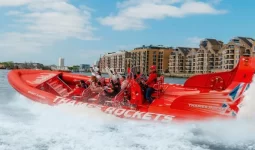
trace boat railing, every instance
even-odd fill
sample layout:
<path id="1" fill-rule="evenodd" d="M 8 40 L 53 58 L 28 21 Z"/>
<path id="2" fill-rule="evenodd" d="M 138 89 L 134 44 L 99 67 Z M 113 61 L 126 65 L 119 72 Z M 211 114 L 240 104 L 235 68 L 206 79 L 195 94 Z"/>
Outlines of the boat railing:
<path id="1" fill-rule="evenodd" d="M 58 75 L 57 77 L 68 89 L 72 91 L 72 88 L 65 83 L 61 78 L 60 79 Z"/>
<path id="2" fill-rule="evenodd" d="M 157 84 L 154 85 L 153 88 L 156 89 L 157 95 L 158 98 L 162 92 L 163 93 L 168 87 L 167 85 L 166 88 L 164 88 L 166 84 L 164 84 L 164 76 L 160 76 L 159 81 L 158 79 Z"/>
<path id="3" fill-rule="evenodd" d="M 51 86 L 51 83 L 50 85 L 47 81 L 46 84 L 50 87 L 51 87 L 51 90 L 52 88 L 55 92 L 61 96 L 63 95 L 59 94 L 59 90 L 58 92 L 53 86 Z"/>
<path id="4" fill-rule="evenodd" d="M 119 102 L 123 100 L 124 94 L 125 89 L 121 90 L 114 98 L 113 101 L 115 102 Z"/>
<path id="5" fill-rule="evenodd" d="M 121 90 L 113 99 L 105 101 L 105 105 L 110 104 L 115 107 L 121 107 L 121 105 L 124 105 L 122 103 L 124 99 L 124 93 L 126 89 L 130 87 L 130 84 L 128 84 L 126 88 Z"/>

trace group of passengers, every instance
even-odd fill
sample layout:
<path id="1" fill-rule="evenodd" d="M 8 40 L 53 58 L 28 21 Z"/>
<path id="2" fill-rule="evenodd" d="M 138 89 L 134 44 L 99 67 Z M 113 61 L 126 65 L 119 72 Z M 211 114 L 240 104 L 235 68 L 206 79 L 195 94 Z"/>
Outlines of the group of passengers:
<path id="1" fill-rule="evenodd" d="M 86 88 L 90 88 L 91 91 L 95 93 L 99 93 L 104 92 L 106 96 L 111 97 L 112 97 L 116 96 L 119 92 L 127 87 L 128 83 L 128 82 L 125 76 L 121 76 L 116 73 L 114 74 L 111 70 L 110 80 L 110 82 L 107 86 L 103 77 L 101 77 L 101 73 L 98 71 L 91 74 L 94 76 L 91 76 L 90 83 L 86 83 L 84 80 L 80 80 L 78 85 L 77 83 L 76 87 L 75 91 L 74 89 L 73 95 L 81 95 L 82 91 L 86 89 Z M 138 71 L 136 75 L 134 75 L 134 79 L 139 83 L 144 91 L 146 100 L 151 104 L 153 100 L 151 96 L 152 94 L 155 90 L 153 87 L 154 85 L 157 81 L 157 77 L 156 66 L 151 66 L 150 69 L 150 73 L 148 79 L 147 79 L 139 73 Z"/>
<path id="2" fill-rule="evenodd" d="M 87 88 L 89 88 L 91 92 L 99 94 L 98 93 L 104 92 L 106 96 L 111 97 L 113 97 L 117 95 L 121 90 L 126 88 L 128 84 L 128 81 L 127 81 L 125 76 L 121 76 L 116 73 L 114 75 L 110 75 L 110 83 L 107 85 L 106 86 L 105 79 L 100 75 L 102 74 L 98 71 L 93 71 L 92 74 L 90 81 L 86 81 L 89 83 L 87 83 L 83 80 L 79 80 L 79 82 L 76 86 L 72 93 L 72 95 L 77 95 L 75 96 L 81 95 L 83 91 Z"/>

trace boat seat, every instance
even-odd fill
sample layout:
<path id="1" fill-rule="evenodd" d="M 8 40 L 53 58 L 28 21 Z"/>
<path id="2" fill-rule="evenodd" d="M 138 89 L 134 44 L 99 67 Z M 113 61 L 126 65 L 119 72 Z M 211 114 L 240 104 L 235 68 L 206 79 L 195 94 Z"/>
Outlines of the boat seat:
<path id="1" fill-rule="evenodd" d="M 158 98 L 162 92 L 163 94 L 164 92 L 168 87 L 168 85 L 166 84 L 164 84 L 164 76 L 160 76 L 158 80 L 157 79 L 157 83 L 152 87 L 155 89 L 154 94 L 155 92 Z M 152 95 L 155 96 L 155 94 Z"/>
<path id="2" fill-rule="evenodd" d="M 79 96 L 71 96 L 72 99 L 78 100 L 82 100 L 82 99 L 87 97 L 91 95 L 92 92 L 91 91 L 89 87 L 84 90 L 83 91 L 81 95 Z"/>

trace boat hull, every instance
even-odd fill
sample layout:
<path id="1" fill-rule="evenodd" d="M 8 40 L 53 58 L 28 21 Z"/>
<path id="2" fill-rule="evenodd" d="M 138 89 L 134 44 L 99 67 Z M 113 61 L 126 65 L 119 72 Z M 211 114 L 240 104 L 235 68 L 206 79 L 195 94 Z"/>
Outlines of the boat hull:
<path id="1" fill-rule="evenodd" d="M 75 106 L 81 106 L 98 109 L 105 113 L 114 115 L 118 117 L 138 120 L 164 122 L 200 120 L 215 119 L 215 118 L 226 119 L 230 119 L 235 118 L 239 110 L 239 107 L 243 100 L 245 91 L 249 88 L 255 70 L 254 66 L 255 62 L 255 58 L 241 58 L 237 67 L 231 71 L 193 76 L 186 81 L 183 85 L 177 84 L 172 84 L 161 82 L 156 84 L 157 90 L 153 95 L 156 97 L 151 105 L 146 103 L 140 86 L 132 78 L 130 81 L 130 103 L 135 105 L 137 107 L 133 107 L 122 105 L 107 105 L 98 103 L 99 96 L 95 95 L 92 99 L 97 99 L 91 102 L 74 99 L 64 95 L 63 93 L 69 93 L 74 89 L 75 81 L 80 80 L 89 81 L 90 77 L 82 75 L 55 71 L 33 70 L 11 70 L 8 75 L 8 80 L 11 86 L 21 94 L 34 101 L 50 105 L 58 105 L 63 104 Z M 119 98 L 119 104 L 122 104 L 123 100 Z M 109 78 L 104 81 L 109 83 Z M 117 100 L 116 96 L 112 101 Z"/>

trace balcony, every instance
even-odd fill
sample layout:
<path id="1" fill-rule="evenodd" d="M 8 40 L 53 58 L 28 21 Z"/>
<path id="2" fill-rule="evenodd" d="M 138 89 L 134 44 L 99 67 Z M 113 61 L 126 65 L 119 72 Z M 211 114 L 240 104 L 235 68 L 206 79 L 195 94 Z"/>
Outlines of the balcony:
<path id="1" fill-rule="evenodd" d="M 225 54 L 234 54 L 234 50 L 227 50 L 226 49 Z"/>
<path id="2" fill-rule="evenodd" d="M 197 58 L 198 57 L 199 58 L 203 58 L 204 56 L 204 54 L 198 54 Z"/>
<path id="3" fill-rule="evenodd" d="M 234 59 L 234 55 L 228 55 L 223 57 L 225 58 L 223 59 L 231 59 L 229 60 Z"/>
<path id="4" fill-rule="evenodd" d="M 234 64 L 234 61 L 232 60 L 228 60 L 226 61 L 223 62 L 227 65 L 231 65 Z"/>
<path id="5" fill-rule="evenodd" d="M 198 62 L 197 65 L 203 65 L 203 62 Z"/>
<path id="6" fill-rule="evenodd" d="M 191 65 L 193 63 L 189 62 L 184 63 L 187 65 Z"/>

